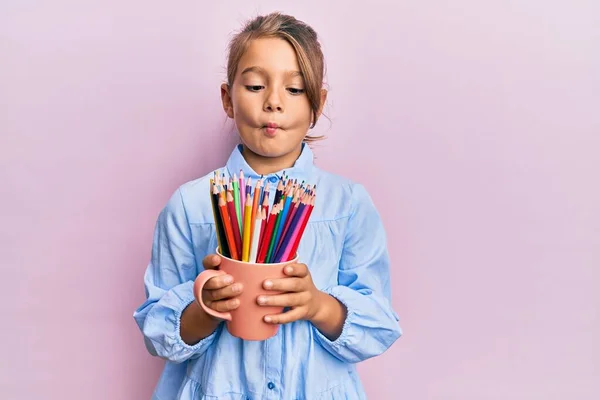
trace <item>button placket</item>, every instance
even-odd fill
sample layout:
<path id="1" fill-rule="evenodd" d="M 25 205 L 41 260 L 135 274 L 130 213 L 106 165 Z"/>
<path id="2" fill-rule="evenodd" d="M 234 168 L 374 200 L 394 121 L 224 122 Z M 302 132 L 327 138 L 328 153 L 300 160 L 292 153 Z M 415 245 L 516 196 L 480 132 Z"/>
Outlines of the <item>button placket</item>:
<path id="1" fill-rule="evenodd" d="M 280 346 L 281 344 L 279 335 L 278 335 L 266 340 L 265 344 L 266 372 L 266 398 L 271 400 L 280 400 L 281 395 L 280 390 L 276 383 L 280 383 L 279 380 L 281 376 L 280 373 L 279 368 L 281 368 L 281 353 Z"/>

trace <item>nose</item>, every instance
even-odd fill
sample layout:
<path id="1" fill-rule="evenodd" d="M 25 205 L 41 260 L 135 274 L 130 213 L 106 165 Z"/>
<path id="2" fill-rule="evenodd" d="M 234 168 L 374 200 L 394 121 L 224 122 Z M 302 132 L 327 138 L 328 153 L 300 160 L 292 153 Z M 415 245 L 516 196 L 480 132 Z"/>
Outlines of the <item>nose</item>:
<path id="1" fill-rule="evenodd" d="M 271 90 L 267 95 L 264 103 L 263 110 L 267 112 L 283 112 L 284 108 L 282 103 L 281 98 L 277 90 Z"/>

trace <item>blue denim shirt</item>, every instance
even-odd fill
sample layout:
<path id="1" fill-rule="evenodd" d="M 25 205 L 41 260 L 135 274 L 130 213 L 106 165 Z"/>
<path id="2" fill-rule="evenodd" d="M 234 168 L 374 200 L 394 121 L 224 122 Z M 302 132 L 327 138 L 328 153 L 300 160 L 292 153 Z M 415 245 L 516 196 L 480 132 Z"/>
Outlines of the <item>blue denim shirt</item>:
<path id="1" fill-rule="evenodd" d="M 167 361 L 154 393 L 153 400 L 185 399 L 237 400 L 364 399 L 366 395 L 356 370 L 356 363 L 381 354 L 389 348 L 401 334 L 397 315 L 391 305 L 390 280 L 390 263 L 383 224 L 371 199 L 363 186 L 347 179 L 321 170 L 313 164 L 313 153 L 307 145 L 303 145 L 302 153 L 293 167 L 264 177 L 271 182 L 269 198 L 274 199 L 275 184 L 284 171 L 290 178 L 317 185 L 316 203 L 298 249 L 299 261 L 308 265 L 316 287 L 336 298 L 347 307 L 347 315 L 341 335 L 334 341 L 329 340 L 306 320 L 281 325 L 276 336 L 264 341 L 244 341 L 229 334 L 223 323 L 209 336 L 192 346 L 184 343 L 180 335 L 180 318 L 183 311 L 194 299 L 192 288 L 194 280 L 202 269 L 202 259 L 218 247 L 209 191 L 209 183 L 213 173 L 186 183 L 178 188 L 159 215 L 155 230 L 151 258 L 144 277 L 147 298 L 133 314 L 142 333 L 149 352 Z M 233 151 L 223 171 L 227 175 L 239 174 L 240 169 L 255 182 L 261 177 L 245 162 L 239 145 Z"/>

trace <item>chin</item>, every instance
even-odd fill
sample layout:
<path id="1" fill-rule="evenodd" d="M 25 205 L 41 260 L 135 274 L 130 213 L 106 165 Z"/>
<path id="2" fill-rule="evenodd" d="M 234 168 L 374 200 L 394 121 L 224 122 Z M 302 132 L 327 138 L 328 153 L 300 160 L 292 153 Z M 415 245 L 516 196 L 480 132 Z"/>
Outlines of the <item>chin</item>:
<path id="1" fill-rule="evenodd" d="M 269 158 L 275 158 L 284 156 L 296 150 L 302 143 L 303 136 L 299 136 L 297 140 L 291 132 L 280 132 L 274 137 L 266 137 L 260 129 L 258 132 L 254 131 L 248 132 L 245 134 L 240 134 L 241 141 L 248 150 L 259 156 Z"/>
<path id="2" fill-rule="evenodd" d="M 260 143 L 262 144 L 256 145 L 251 144 L 246 146 L 251 152 L 262 157 L 269 158 L 275 158 L 283 156 L 293 151 L 293 149 L 289 148 L 285 148 L 281 146 L 276 145 L 275 143 L 270 143 L 266 144 Z"/>
<path id="3" fill-rule="evenodd" d="M 287 154 L 288 153 L 287 151 L 275 150 L 276 149 L 270 150 L 261 150 L 255 151 L 251 149 L 249 150 L 253 151 L 256 154 L 263 157 L 268 158 L 275 158 L 283 156 Z"/>

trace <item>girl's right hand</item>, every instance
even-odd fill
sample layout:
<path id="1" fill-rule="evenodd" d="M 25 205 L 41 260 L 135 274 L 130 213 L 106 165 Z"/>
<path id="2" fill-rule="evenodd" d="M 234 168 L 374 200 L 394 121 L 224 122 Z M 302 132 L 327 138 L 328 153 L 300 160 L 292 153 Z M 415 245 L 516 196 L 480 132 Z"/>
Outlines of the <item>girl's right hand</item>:
<path id="1" fill-rule="evenodd" d="M 239 296 L 243 289 L 242 283 L 235 283 L 231 275 L 225 274 L 220 276 L 214 277 L 208 280 L 205 284 L 202 291 L 202 299 L 205 305 L 214 310 L 220 312 L 227 312 L 236 309 L 239 305 Z M 217 269 L 221 261 L 220 257 L 216 254 L 207 255 L 203 260 L 203 265 L 205 269 Z"/>

